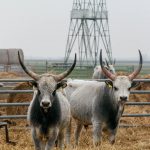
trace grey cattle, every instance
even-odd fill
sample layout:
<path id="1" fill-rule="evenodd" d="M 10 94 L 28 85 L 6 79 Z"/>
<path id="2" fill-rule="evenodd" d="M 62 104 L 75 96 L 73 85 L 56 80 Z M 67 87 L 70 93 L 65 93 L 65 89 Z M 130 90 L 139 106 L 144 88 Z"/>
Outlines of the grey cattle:
<path id="1" fill-rule="evenodd" d="M 33 72 L 27 68 L 26 67 L 22 61 L 21 60 L 20 55 L 18 52 L 19 60 L 19 61 L 23 69 L 28 75 L 34 79 L 33 86 L 34 84 L 34 95 L 31 103 L 30 104 L 28 111 L 28 119 L 31 126 L 32 136 L 36 150 L 50 150 L 52 149 L 54 145 L 56 140 L 58 140 L 58 142 L 60 149 L 63 149 L 64 135 L 64 130 L 66 129 L 70 122 L 70 105 L 68 101 L 64 95 L 61 89 L 61 87 L 63 87 L 67 85 L 62 80 L 70 74 L 74 68 L 76 63 L 76 54 L 75 57 L 74 62 L 70 69 L 58 75 L 51 74 L 47 74 L 39 75 Z"/>
<path id="2" fill-rule="evenodd" d="M 139 50 L 140 60 L 139 67 L 132 73 L 128 76 L 117 76 L 113 74 L 103 66 L 102 61 L 102 52 L 101 50 L 100 57 L 100 62 L 103 73 L 107 76 L 110 80 L 105 83 L 99 82 L 95 82 L 84 85 L 75 90 L 71 96 L 70 102 L 71 108 L 71 113 L 73 117 L 76 121 L 76 125 L 77 127 L 75 133 L 75 141 L 78 146 L 79 136 L 83 125 L 92 125 L 93 127 L 93 142 L 95 146 L 99 145 L 101 142 L 102 130 L 104 126 L 107 128 L 110 134 L 109 139 L 112 144 L 115 142 L 115 137 L 117 130 L 120 118 L 122 115 L 124 109 L 124 105 L 127 100 L 128 102 L 130 91 L 130 89 L 134 86 L 136 86 L 135 82 L 133 82 L 133 80 L 139 73 L 142 67 L 142 56 L 140 51 Z"/>
<path id="3" fill-rule="evenodd" d="M 106 77 L 104 73 L 102 72 L 101 67 L 100 65 L 99 65 L 95 67 L 94 70 L 92 77 L 92 79 L 105 79 Z M 115 69 L 114 67 L 115 61 L 114 64 L 109 64 L 106 59 L 106 63 L 103 62 L 105 68 L 114 74 L 115 74 Z"/>
<path id="4" fill-rule="evenodd" d="M 83 80 L 73 79 L 68 79 L 67 82 L 67 87 L 65 88 L 65 92 L 68 100 L 70 101 L 70 98 L 74 91 L 78 89 L 80 87 L 87 84 L 92 83 L 95 81 L 90 81 L 86 80 L 88 81 Z M 107 77 L 102 73 L 101 68 L 101 66 L 97 66 L 94 68 L 94 72 L 92 76 L 92 79 L 104 79 Z M 107 61 L 106 59 L 106 63 L 103 62 L 105 68 L 112 72 L 114 74 L 115 74 L 115 70 L 112 64 L 111 66 Z M 69 131 L 68 129 L 69 134 L 67 135 L 71 134 L 71 125 Z M 85 129 L 89 128 L 88 127 L 88 125 L 84 125 Z"/>

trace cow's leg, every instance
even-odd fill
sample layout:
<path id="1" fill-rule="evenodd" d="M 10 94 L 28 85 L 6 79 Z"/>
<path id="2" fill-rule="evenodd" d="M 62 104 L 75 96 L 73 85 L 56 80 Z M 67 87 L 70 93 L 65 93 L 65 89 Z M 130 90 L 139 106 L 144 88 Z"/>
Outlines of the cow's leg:
<path id="1" fill-rule="evenodd" d="M 71 118 L 68 126 L 67 125 L 66 132 L 66 144 L 69 145 L 70 145 L 71 133 L 71 126 L 72 120 Z"/>
<path id="2" fill-rule="evenodd" d="M 64 149 L 64 130 L 63 130 L 59 132 L 58 139 L 59 148 L 62 150 Z"/>
<path id="3" fill-rule="evenodd" d="M 83 126 L 83 124 L 77 121 L 76 125 L 77 125 L 75 132 L 75 145 L 78 145 L 79 141 L 79 137 Z"/>
<path id="4" fill-rule="evenodd" d="M 32 128 L 31 131 L 34 144 L 35 148 L 35 150 L 42 150 L 43 145 L 41 144 L 43 144 L 36 132 L 36 129 L 34 128 Z"/>
<path id="5" fill-rule="evenodd" d="M 112 145 L 113 143 L 114 145 L 115 141 L 117 130 L 118 127 L 114 129 L 110 129 L 109 131 L 110 133 L 109 140 Z"/>
<path id="6" fill-rule="evenodd" d="M 51 130 L 49 134 L 50 134 L 49 138 L 46 144 L 45 150 L 52 150 L 53 146 L 54 148 L 55 142 L 57 139 L 59 130 L 60 129 L 56 128 L 52 130 Z"/>
<path id="7" fill-rule="evenodd" d="M 102 129 L 102 123 L 98 121 L 93 121 L 95 120 L 92 121 L 93 127 L 93 142 L 94 146 L 98 146 L 101 145 L 101 141 Z"/>

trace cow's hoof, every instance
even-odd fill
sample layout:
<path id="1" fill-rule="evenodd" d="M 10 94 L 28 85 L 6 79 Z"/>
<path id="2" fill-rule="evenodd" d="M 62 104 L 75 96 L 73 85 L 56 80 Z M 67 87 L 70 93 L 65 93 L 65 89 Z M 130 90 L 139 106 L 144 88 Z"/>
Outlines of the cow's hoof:
<path id="1" fill-rule="evenodd" d="M 101 141 L 94 141 L 94 146 L 96 147 L 101 146 Z"/>
<path id="2" fill-rule="evenodd" d="M 115 142 L 115 138 L 110 138 L 110 144 L 112 144 L 112 146 Z"/>

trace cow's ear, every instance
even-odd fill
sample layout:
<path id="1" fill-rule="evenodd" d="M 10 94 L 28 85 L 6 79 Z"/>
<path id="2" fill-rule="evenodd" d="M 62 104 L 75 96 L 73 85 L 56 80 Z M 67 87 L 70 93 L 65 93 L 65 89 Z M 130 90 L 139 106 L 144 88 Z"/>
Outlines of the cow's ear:
<path id="1" fill-rule="evenodd" d="M 59 89 L 60 87 L 65 88 L 67 85 L 66 81 L 60 81 L 62 82 L 58 82 L 56 86 L 55 90 Z"/>
<path id="2" fill-rule="evenodd" d="M 132 82 L 131 84 L 131 88 L 132 88 L 136 87 L 140 85 L 140 82 Z"/>
<path id="3" fill-rule="evenodd" d="M 109 81 L 105 81 L 106 85 L 109 87 L 113 87 L 113 83 L 110 79 Z"/>
<path id="4" fill-rule="evenodd" d="M 37 87 L 37 82 L 35 81 L 30 81 L 29 84 L 31 86 Z"/>

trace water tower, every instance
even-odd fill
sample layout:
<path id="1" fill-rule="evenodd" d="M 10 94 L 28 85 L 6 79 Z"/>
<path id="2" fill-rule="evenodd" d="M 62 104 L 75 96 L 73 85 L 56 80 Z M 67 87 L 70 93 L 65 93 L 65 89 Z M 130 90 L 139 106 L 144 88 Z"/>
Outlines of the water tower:
<path id="1" fill-rule="evenodd" d="M 67 42 L 66 46 L 65 57 L 64 62 L 67 63 L 70 56 L 73 51 L 73 55 L 76 52 L 78 56 L 79 66 L 85 65 L 89 65 L 94 66 L 98 64 L 99 64 L 99 53 L 100 49 L 102 49 L 106 51 L 106 56 L 108 57 L 108 61 L 112 64 L 112 54 L 110 36 L 108 22 L 108 14 L 106 6 L 106 0 L 74 0 L 73 3 L 73 8 L 72 6 L 70 25 L 69 29 Z"/>

